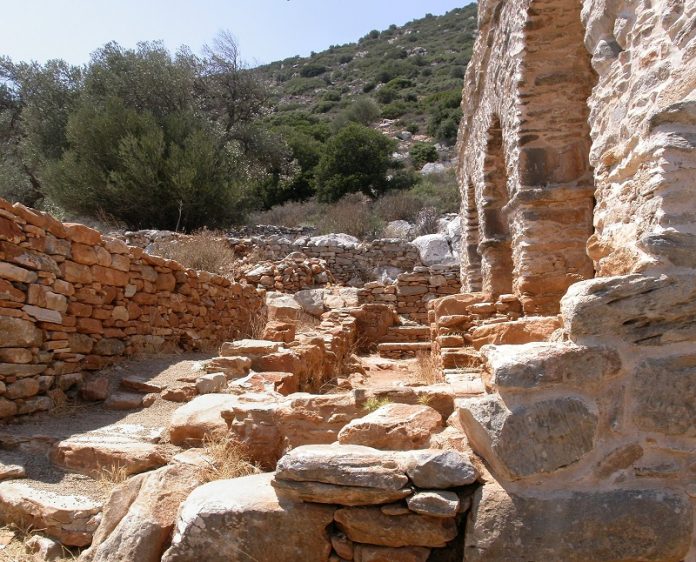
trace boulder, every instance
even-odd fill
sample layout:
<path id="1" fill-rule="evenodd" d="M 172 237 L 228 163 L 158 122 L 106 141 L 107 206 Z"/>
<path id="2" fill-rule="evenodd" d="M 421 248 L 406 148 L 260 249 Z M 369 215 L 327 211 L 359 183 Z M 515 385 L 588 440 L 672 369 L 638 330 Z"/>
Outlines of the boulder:
<path id="1" fill-rule="evenodd" d="M 666 489 L 617 489 L 608 491 L 558 492 L 536 497 L 513 495 L 494 482 L 490 482 L 477 491 L 466 528 L 465 560 L 476 562 L 497 562 L 501 560 L 557 560 L 565 562 L 631 562 L 635 561 L 676 562 L 683 560 L 689 548 L 693 521 L 692 509 L 686 496 Z"/>
<path id="2" fill-rule="evenodd" d="M 431 434 L 435 432 L 442 427 L 442 418 L 437 411 L 426 405 L 393 404 L 385 405 L 364 417 L 351 421 L 338 434 L 339 443 L 361 445 L 387 450 L 407 450 L 418 449 L 427 447 Z"/>
<path id="3" fill-rule="evenodd" d="M 585 402 L 575 397 L 550 398 L 525 405 L 509 408 L 498 394 L 457 400 L 459 419 L 470 441 L 471 447 L 489 463 L 494 474 L 499 477 L 512 479 L 552 472 L 576 462 L 593 449 L 596 437 L 597 417 Z"/>
<path id="4" fill-rule="evenodd" d="M 205 365 L 205 370 L 208 372 L 221 372 L 225 374 L 228 379 L 234 379 L 246 376 L 250 371 L 252 362 L 249 357 L 239 356 L 233 356 L 231 357 L 219 357 L 209 360 Z"/>
<path id="5" fill-rule="evenodd" d="M 347 537 L 355 542 L 392 547 L 401 547 L 414 546 L 438 548 L 444 546 L 457 536 L 457 527 L 454 518 L 443 518 L 420 515 L 414 513 L 396 516 L 384 514 L 379 507 L 351 507 L 339 509 L 335 512 L 334 519 L 339 529 L 344 532 Z"/>
<path id="6" fill-rule="evenodd" d="M 390 221 L 385 227 L 383 231 L 383 236 L 388 238 L 409 239 L 414 235 L 416 229 L 414 225 L 404 220 L 396 220 L 394 221 Z"/>
<path id="7" fill-rule="evenodd" d="M 418 250 L 422 263 L 427 266 L 440 265 L 454 265 L 456 261 L 446 237 L 441 234 L 428 234 L 414 239 L 412 243 Z"/>
<path id="8" fill-rule="evenodd" d="M 93 533 L 97 527 L 102 506 L 99 502 L 85 496 L 77 495 L 62 495 L 49 491 L 35 488 L 22 482 L 14 481 L 0 482 L 0 523 L 20 522 L 25 526 L 41 530 L 45 534 L 60 541 L 63 545 L 83 547 L 91 543 Z"/>
<path id="9" fill-rule="evenodd" d="M 268 321 L 274 321 L 295 323 L 299 318 L 303 310 L 301 305 L 292 295 L 276 292 L 268 292 L 266 295 L 266 303 L 268 311 Z"/>
<path id="10" fill-rule="evenodd" d="M 0 481 L 5 480 L 22 478 L 26 477 L 26 471 L 24 466 L 19 465 L 0 462 Z"/>
<path id="11" fill-rule="evenodd" d="M 247 562 L 251 560 L 282 562 L 326 562 L 332 549 L 327 530 L 332 520 L 335 507 L 301 502 L 277 493 L 271 484 L 272 474 L 260 474 L 240 478 L 211 482 L 195 489 L 182 505 L 177 518 L 172 544 L 162 558 L 162 562 L 190 562 L 194 560 L 204 560 L 208 562 Z"/>
<path id="12" fill-rule="evenodd" d="M 169 546 L 175 520 L 179 506 L 193 490 L 204 482 L 202 467 L 206 464 L 202 457 L 187 452 L 176 457 L 171 464 L 149 473 L 140 475 L 127 481 L 112 492 L 106 504 L 101 522 L 95 533 L 91 547 L 80 556 L 79 562 L 120 562 L 124 561 L 159 562 L 165 549 Z"/>
<path id="13" fill-rule="evenodd" d="M 332 247 L 355 248 L 360 242 L 358 238 L 342 233 L 331 233 L 329 234 L 311 237 L 307 243 L 307 246 L 324 247 Z"/>
<path id="14" fill-rule="evenodd" d="M 421 488 L 427 488 L 444 489 L 464 486 L 474 483 L 478 476 L 478 472 L 471 462 L 469 456 L 458 451 L 449 450 L 426 449 L 404 453 L 401 458 L 407 474 L 413 484 Z"/>
<path id="15" fill-rule="evenodd" d="M 206 436 L 222 435 L 226 433 L 228 429 L 227 424 L 221 415 L 222 411 L 230 408 L 240 400 L 236 396 L 225 394 L 207 394 L 195 398 L 191 401 L 175 410 L 171 417 L 169 427 L 170 439 L 173 444 L 190 446 L 195 445 L 200 445 Z"/>
<path id="16" fill-rule="evenodd" d="M 196 389 L 198 394 L 201 395 L 221 392 L 227 385 L 227 379 L 224 373 L 209 373 L 196 378 L 195 383 Z"/>
<path id="17" fill-rule="evenodd" d="M 226 342 L 222 344 L 220 351 L 220 355 L 224 357 L 247 356 L 264 355 L 276 352 L 282 348 L 282 343 L 268 340 L 244 339 L 231 342 Z"/>
<path id="18" fill-rule="evenodd" d="M 51 562 L 57 560 L 63 559 L 64 550 L 61 544 L 47 537 L 39 535 L 34 535 L 25 542 L 25 549 L 28 554 L 33 554 L 35 559 L 44 562 Z"/>
<path id="19" fill-rule="evenodd" d="M 304 312 L 315 317 L 320 317 L 325 310 L 324 303 L 324 289 L 304 289 L 294 294 L 294 298 L 299 304 Z"/>

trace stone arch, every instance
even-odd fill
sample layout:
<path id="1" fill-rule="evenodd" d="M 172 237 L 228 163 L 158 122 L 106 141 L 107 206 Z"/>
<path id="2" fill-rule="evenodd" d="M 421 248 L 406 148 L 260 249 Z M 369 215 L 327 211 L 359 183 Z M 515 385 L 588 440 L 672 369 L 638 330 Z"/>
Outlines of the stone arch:
<path id="1" fill-rule="evenodd" d="M 510 229 L 505 208 L 509 201 L 508 182 L 501 124 L 498 116 L 493 114 L 488 131 L 483 166 L 483 181 L 478 210 L 479 224 L 479 238 L 478 253 L 481 257 L 482 281 L 482 291 L 494 297 L 501 294 L 513 292 L 513 262 Z"/>

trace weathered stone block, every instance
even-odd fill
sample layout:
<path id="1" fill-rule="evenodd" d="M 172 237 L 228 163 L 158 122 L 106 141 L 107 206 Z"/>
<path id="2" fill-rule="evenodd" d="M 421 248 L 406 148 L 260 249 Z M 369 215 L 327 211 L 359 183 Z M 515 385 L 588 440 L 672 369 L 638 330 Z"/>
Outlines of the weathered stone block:
<path id="1" fill-rule="evenodd" d="M 635 403 L 633 413 L 633 418 L 637 426 L 644 431 L 655 432 L 677 436 L 696 437 L 696 354 L 650 359 L 640 364 L 633 376 L 633 383 L 631 390 Z"/>
<path id="2" fill-rule="evenodd" d="M 537 474 L 551 472 L 575 463 L 594 447 L 597 417 L 583 400 L 571 397 L 549 399 L 509 409 L 500 396 L 495 394 L 477 398 L 457 400 L 461 422 L 473 449 L 489 462 L 494 472 L 506 478 L 516 479 Z"/>
<path id="3" fill-rule="evenodd" d="M 552 493 L 542 497 L 512 495 L 495 483 L 489 483 L 477 492 L 466 529 L 465 560 L 475 562 L 550 560 L 568 562 L 677 562 L 683 560 L 689 547 L 692 524 L 692 509 L 687 498 L 679 493 L 666 490 L 620 490 L 566 493 Z"/>
<path id="4" fill-rule="evenodd" d="M 481 352 L 484 357 L 491 376 L 491 383 L 502 389 L 525 389 L 560 383 L 580 387 L 597 382 L 619 371 L 621 363 L 618 354 L 613 350 L 606 348 L 592 348 L 563 343 L 538 342 L 519 345 L 493 346 L 484 346 Z"/>
<path id="5" fill-rule="evenodd" d="M 33 323 L 26 320 L 4 316 L 0 316 L 0 333 L 2 336 L 0 339 L 0 347 L 39 347 L 43 341 L 43 333 Z"/>

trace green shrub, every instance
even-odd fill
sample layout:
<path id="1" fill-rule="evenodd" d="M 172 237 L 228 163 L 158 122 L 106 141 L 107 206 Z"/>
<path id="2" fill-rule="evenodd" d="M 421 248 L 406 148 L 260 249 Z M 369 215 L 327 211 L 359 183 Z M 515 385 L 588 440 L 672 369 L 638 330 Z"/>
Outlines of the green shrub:
<path id="1" fill-rule="evenodd" d="M 415 167 L 418 169 L 422 168 L 426 163 L 438 161 L 438 153 L 434 144 L 423 142 L 417 142 L 410 148 L 410 156 Z"/>
<path id="2" fill-rule="evenodd" d="M 307 64 L 301 68 L 300 73 L 301 76 L 307 78 L 315 77 L 325 73 L 327 69 L 325 66 L 317 64 Z"/>

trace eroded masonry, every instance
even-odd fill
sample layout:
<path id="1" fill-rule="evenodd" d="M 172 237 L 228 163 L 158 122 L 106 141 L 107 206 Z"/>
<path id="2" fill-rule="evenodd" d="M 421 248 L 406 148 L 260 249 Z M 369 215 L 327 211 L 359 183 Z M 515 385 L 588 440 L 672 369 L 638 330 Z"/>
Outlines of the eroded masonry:
<path id="1" fill-rule="evenodd" d="M 458 172 L 462 195 L 461 246 L 449 246 L 458 236 L 436 236 L 440 249 L 427 252 L 399 239 L 359 243 L 342 235 L 228 242 L 245 250 L 234 279 L 194 271 L 81 225 L 60 223 L 44 213 L 0 201 L 0 522 L 39 530 L 25 546 L 41 560 L 60 559 L 63 546 L 83 562 L 297 562 L 555 561 L 572 562 L 694 562 L 696 549 L 696 4 L 685 0 L 482 0 L 479 5 L 479 34 L 465 78 Z M 351 288 L 357 273 L 378 270 L 378 278 Z M 172 356 L 164 352 L 212 350 L 216 354 Z M 139 361 L 119 361 L 145 352 L 158 354 Z M 448 258 L 461 256 L 461 278 Z"/>

